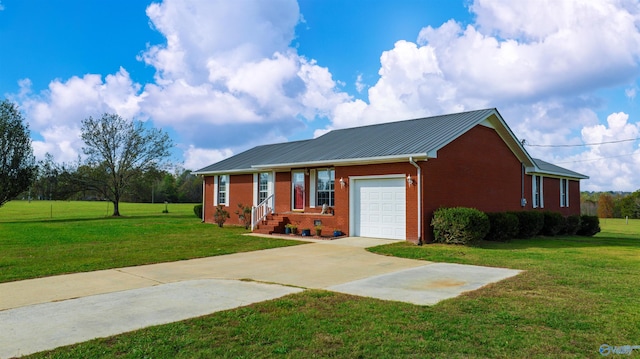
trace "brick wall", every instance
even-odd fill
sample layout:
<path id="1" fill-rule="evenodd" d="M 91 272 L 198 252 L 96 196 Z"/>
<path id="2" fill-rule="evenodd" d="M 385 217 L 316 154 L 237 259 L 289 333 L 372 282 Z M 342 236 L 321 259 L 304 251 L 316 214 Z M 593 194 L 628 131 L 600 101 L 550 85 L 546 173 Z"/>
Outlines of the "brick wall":
<path id="1" fill-rule="evenodd" d="M 514 210 L 521 210 L 522 186 L 522 167 L 520 162 L 494 130 L 484 126 L 478 125 L 443 148 L 438 153 L 438 158 L 430 159 L 426 162 L 421 162 L 424 178 L 424 210 L 425 226 L 424 237 L 427 242 L 433 240 L 433 233 L 429 224 L 435 210 L 441 207 L 454 207 L 461 206 L 474 208 L 487 212 Z M 525 195 L 530 203 L 531 186 L 529 177 L 528 193 L 525 187 Z"/>

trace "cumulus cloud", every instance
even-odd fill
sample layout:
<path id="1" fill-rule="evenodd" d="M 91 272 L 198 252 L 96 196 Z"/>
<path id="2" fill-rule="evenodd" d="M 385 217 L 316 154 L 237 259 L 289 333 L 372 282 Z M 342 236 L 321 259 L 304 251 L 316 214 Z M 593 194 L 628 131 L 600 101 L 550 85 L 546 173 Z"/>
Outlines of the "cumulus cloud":
<path id="1" fill-rule="evenodd" d="M 34 121 L 33 129 L 39 132 L 43 140 L 38 140 L 36 152 L 51 151 L 58 160 L 67 160 L 81 148 L 72 136 L 76 136 L 81 119 L 112 111 L 128 118 L 151 119 L 156 126 L 173 130 L 179 147 L 184 150 L 184 163 L 195 164 L 194 154 L 218 154 L 207 157 L 217 159 L 258 144 L 276 140 L 284 140 L 296 131 L 305 129 L 317 118 L 330 116 L 337 105 L 350 99 L 349 95 L 338 90 L 329 70 L 300 55 L 290 45 L 295 35 L 295 27 L 301 19 L 297 2 L 290 0 L 228 2 L 224 1 L 166 0 L 160 3 L 153 3 L 146 9 L 151 25 L 166 38 L 166 43 L 149 45 L 138 58 L 155 69 L 154 82 L 142 85 L 133 82 L 124 68 L 103 78 L 96 73 L 51 82 L 47 91 L 37 94 L 31 93 L 29 82 L 25 81 L 20 93 L 23 108 Z M 52 133 L 68 134 L 66 140 Z"/>
<path id="2" fill-rule="evenodd" d="M 611 114 L 607 118 L 607 123 L 584 127 L 581 132 L 584 143 L 589 144 L 588 150 L 568 158 L 570 164 L 576 168 L 586 173 L 593 172 L 593 168 L 598 168 L 596 175 L 597 181 L 589 184 L 589 189 L 602 191 L 614 189 L 628 191 L 634 191 L 638 189 L 637 176 L 640 163 L 640 122 L 630 122 L 628 114 L 620 112 Z"/>
<path id="3" fill-rule="evenodd" d="M 351 99 L 348 95 L 336 89 L 336 83 L 327 69 L 300 55 L 290 45 L 300 16 L 297 2 L 288 0 L 236 2 L 216 1 L 207 2 L 166 0 L 162 3 L 149 6 L 147 13 L 153 24 L 167 39 L 167 44 L 150 46 L 140 58 L 156 68 L 156 83 L 145 86 L 142 112 L 157 124 L 170 126 L 179 132 L 182 140 L 200 149 L 230 148 L 235 151 L 276 138 L 285 138 L 297 130 L 303 129 L 316 118 L 330 116 L 336 105 Z"/>
<path id="4" fill-rule="evenodd" d="M 601 121 L 593 110 L 602 107 L 602 100 L 594 93 L 603 88 L 626 85 L 639 74 L 640 44 L 640 4 L 632 1 L 603 0 L 585 2 L 581 0 L 526 2 L 475 0 L 468 7 L 475 16 L 473 24 L 464 25 L 452 19 L 437 27 L 427 26 L 420 31 L 415 42 L 400 40 L 380 57 L 379 81 L 368 89 L 368 100 L 355 99 L 338 105 L 328 129 L 346 127 L 490 107 L 499 109 L 518 137 L 534 144 L 579 144 L 583 141 L 580 129 L 595 125 Z M 576 148 L 530 147 L 532 154 L 548 160 L 565 160 L 576 155 Z M 593 175 L 586 185 L 607 187 L 609 179 Z M 635 98 L 635 89 L 626 90 L 626 97 Z"/>
<path id="5" fill-rule="evenodd" d="M 106 112 L 115 113 L 127 118 L 133 118 L 140 110 L 139 105 L 142 99 L 139 95 L 140 85 L 133 82 L 125 69 L 121 68 L 117 73 L 108 75 L 103 79 L 100 75 L 88 74 L 81 77 L 74 76 L 66 81 L 55 80 L 50 83 L 47 90 L 34 94 L 31 89 L 31 82 L 27 79 L 20 81 L 20 90 L 17 97 L 30 123 L 30 129 L 40 134 L 41 139 L 34 141 L 34 154 L 41 159 L 47 152 L 51 153 L 57 161 L 64 162 L 75 161 L 81 152 L 82 142 L 79 137 L 82 120 L 90 116 L 99 116 Z"/>

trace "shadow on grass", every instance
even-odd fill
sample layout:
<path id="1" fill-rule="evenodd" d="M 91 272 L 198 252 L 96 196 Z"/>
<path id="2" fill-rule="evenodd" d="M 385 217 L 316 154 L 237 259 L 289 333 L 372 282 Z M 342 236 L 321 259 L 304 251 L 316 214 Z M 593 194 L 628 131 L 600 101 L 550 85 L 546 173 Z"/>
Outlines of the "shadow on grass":
<path id="1" fill-rule="evenodd" d="M 589 237 L 573 236 L 560 236 L 554 237 L 540 236 L 528 239 L 514 239 L 508 242 L 503 242 L 483 241 L 470 246 L 473 247 L 491 250 L 508 250 L 517 249 L 540 248 L 579 248 L 602 247 L 623 247 L 640 248 L 640 238 L 632 238 L 616 237 L 608 234 L 604 236 Z"/>

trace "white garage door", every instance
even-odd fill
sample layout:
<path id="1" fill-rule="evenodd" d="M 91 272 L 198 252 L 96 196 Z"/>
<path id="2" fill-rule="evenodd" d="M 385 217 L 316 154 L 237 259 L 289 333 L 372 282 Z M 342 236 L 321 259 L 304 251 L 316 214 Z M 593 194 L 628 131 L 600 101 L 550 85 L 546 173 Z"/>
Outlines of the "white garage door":
<path id="1" fill-rule="evenodd" d="M 354 227 L 356 236 L 379 238 L 398 239 L 406 239 L 406 194 L 404 177 L 400 178 L 368 179 L 355 180 L 354 201 L 355 208 L 354 215 Z"/>

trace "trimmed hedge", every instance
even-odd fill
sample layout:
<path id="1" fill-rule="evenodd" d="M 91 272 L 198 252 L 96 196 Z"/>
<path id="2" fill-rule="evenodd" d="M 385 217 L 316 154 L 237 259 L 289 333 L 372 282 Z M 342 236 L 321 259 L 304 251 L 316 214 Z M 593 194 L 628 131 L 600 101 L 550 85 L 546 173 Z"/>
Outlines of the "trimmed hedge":
<path id="1" fill-rule="evenodd" d="M 203 209 L 203 205 L 201 204 L 197 204 L 199 205 L 195 205 L 193 209 L 194 211 L 195 216 L 201 219 L 202 219 Z"/>
<path id="2" fill-rule="evenodd" d="M 579 215 L 572 215 L 567 217 L 566 218 L 564 232 L 562 233 L 569 235 L 575 235 L 580 227 L 581 220 Z"/>
<path id="3" fill-rule="evenodd" d="M 544 213 L 537 211 L 517 211 L 515 212 L 510 212 L 518 217 L 519 223 L 519 230 L 517 236 L 519 238 L 530 238 L 539 235 L 544 225 Z"/>
<path id="4" fill-rule="evenodd" d="M 489 219 L 485 213 L 473 208 L 455 207 L 457 208 L 441 208 L 435 211 L 431 222 L 434 232 L 434 242 L 453 244 L 469 244 L 480 240 L 484 238 L 488 232 L 490 227 Z"/>
<path id="5" fill-rule="evenodd" d="M 547 236 L 555 236 L 563 230 L 565 226 L 565 219 L 561 214 L 557 212 L 545 211 L 543 214 L 543 227 L 541 233 Z"/>
<path id="6" fill-rule="evenodd" d="M 599 224 L 599 217 L 595 216 L 584 215 L 580 217 L 580 226 L 577 232 L 578 235 L 585 236 L 593 236 L 601 231 Z"/>
<path id="7" fill-rule="evenodd" d="M 486 213 L 490 223 L 490 229 L 485 238 L 485 240 L 506 242 L 515 237 L 519 231 L 519 222 L 518 218 L 515 214 L 506 212 L 498 212 L 496 213 Z"/>

